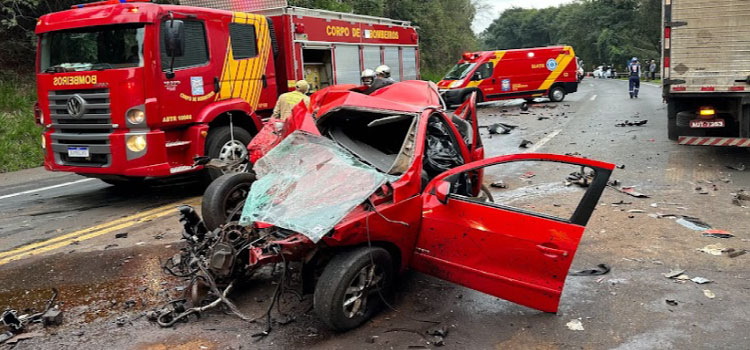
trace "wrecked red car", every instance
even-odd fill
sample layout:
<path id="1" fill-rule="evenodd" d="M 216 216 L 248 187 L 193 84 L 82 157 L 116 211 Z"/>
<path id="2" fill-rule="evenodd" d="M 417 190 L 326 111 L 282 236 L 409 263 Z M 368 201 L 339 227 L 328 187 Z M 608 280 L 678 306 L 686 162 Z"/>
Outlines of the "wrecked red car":
<path id="1" fill-rule="evenodd" d="M 278 136 L 266 138 L 275 145 L 253 162 L 253 173 L 228 174 L 218 179 L 205 191 L 202 220 L 190 207 L 180 208 L 188 247 L 168 262 L 167 269 L 181 276 L 192 275 L 194 303 L 211 291 L 217 301 L 224 298 L 234 280 L 248 277 L 261 266 L 278 263 L 302 262 L 303 291 L 314 294 L 314 310 L 322 321 L 336 331 L 357 327 L 375 314 L 391 294 L 396 277 L 408 268 L 545 312 L 556 312 L 567 273 L 586 225 L 614 168 L 612 164 L 581 158 L 548 154 L 514 154 L 485 159 L 473 97 L 451 115 L 443 109 L 436 86 L 429 82 L 410 81 L 393 84 L 367 96 L 349 87 L 332 87 L 313 94 L 309 108 L 299 105 L 287 123 L 276 123 L 266 131 Z M 567 167 L 583 170 L 591 179 L 585 188 L 564 185 L 558 190 L 532 181 L 526 166 L 532 162 L 538 166 L 535 181 Z M 546 203 L 544 212 L 534 196 L 555 193 L 560 202 Z M 500 176 L 498 168 L 510 171 Z"/>

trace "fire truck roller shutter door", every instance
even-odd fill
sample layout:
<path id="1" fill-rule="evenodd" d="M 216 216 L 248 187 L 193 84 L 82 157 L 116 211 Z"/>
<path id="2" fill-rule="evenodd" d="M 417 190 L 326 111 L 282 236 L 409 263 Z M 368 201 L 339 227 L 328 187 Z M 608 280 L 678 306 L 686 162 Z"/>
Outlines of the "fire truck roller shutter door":
<path id="1" fill-rule="evenodd" d="M 378 46 L 363 46 L 363 57 L 364 61 L 363 61 L 365 69 L 371 69 L 375 70 L 375 68 L 381 65 L 381 48 Z"/>
<path id="2" fill-rule="evenodd" d="M 385 47 L 384 52 L 384 64 L 389 66 L 391 69 L 391 78 L 395 81 L 401 81 L 400 70 L 401 67 L 399 57 L 399 47 Z"/>
<path id="3" fill-rule="evenodd" d="M 337 45 L 335 48 L 335 66 L 336 84 L 360 84 L 360 58 L 359 47 L 355 45 Z"/>
<path id="4" fill-rule="evenodd" d="M 416 48 L 412 47 L 402 47 L 403 71 L 403 80 L 412 80 L 417 79 L 417 71 L 416 52 Z"/>

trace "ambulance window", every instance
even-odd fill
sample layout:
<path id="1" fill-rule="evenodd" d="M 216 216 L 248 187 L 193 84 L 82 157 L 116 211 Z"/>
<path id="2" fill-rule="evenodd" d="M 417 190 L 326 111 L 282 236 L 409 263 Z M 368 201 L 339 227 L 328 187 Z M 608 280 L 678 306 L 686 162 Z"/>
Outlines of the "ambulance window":
<path id="1" fill-rule="evenodd" d="M 371 69 L 375 70 L 379 66 L 381 65 L 381 51 L 379 46 L 364 46 L 363 49 L 364 69 Z"/>
<path id="2" fill-rule="evenodd" d="M 335 48 L 335 62 L 336 72 L 335 72 L 337 84 L 360 84 L 360 77 L 361 73 L 360 68 L 360 56 L 359 47 L 354 45 L 337 45 Z"/>
<path id="3" fill-rule="evenodd" d="M 258 49 L 257 51 L 255 26 L 251 24 L 229 23 L 229 29 L 233 56 L 235 60 L 245 59 L 254 57 L 258 55 Z"/>
<path id="4" fill-rule="evenodd" d="M 384 52 L 384 56 L 385 60 L 384 64 L 389 66 L 391 70 L 391 78 L 396 81 L 401 81 L 400 70 L 399 51 L 399 47 L 385 47 Z"/>
<path id="5" fill-rule="evenodd" d="M 185 32 L 185 52 L 183 56 L 174 58 L 174 69 L 190 67 L 202 65 L 208 62 L 209 58 L 205 28 L 202 21 L 192 20 L 183 20 Z M 171 58 L 167 56 L 164 38 L 164 34 L 169 21 L 163 21 L 161 24 L 161 39 L 160 43 L 161 61 L 162 70 L 167 71 L 170 66 Z"/>
<path id="6" fill-rule="evenodd" d="M 417 79 L 417 71 L 416 52 L 416 48 L 412 47 L 402 47 L 403 69 L 403 80 L 412 80 Z"/>
<path id="7" fill-rule="evenodd" d="M 492 76 L 493 69 L 493 65 L 491 62 L 487 62 L 483 64 L 477 69 L 477 70 L 475 74 L 475 79 L 472 80 L 481 80 L 489 78 Z"/>

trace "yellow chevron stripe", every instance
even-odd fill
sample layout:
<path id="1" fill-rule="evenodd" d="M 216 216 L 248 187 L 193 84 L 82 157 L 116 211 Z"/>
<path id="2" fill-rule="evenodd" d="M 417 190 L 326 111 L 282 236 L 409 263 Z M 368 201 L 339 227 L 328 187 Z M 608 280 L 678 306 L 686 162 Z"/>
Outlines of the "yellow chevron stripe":
<path id="1" fill-rule="evenodd" d="M 490 60 L 490 61 L 493 65 L 493 74 L 491 78 L 494 78 L 494 70 L 497 66 L 497 63 L 502 60 L 506 52 L 507 51 L 496 51 L 495 54 L 495 58 L 491 59 Z M 481 84 L 484 80 L 479 80 L 481 81 L 471 81 L 467 84 L 467 88 L 471 88 L 476 87 Z"/>
<path id="2" fill-rule="evenodd" d="M 566 48 L 571 54 L 561 54 L 556 58 L 557 64 L 557 68 L 552 72 L 549 75 L 546 79 L 540 86 L 537 90 L 546 90 L 550 88 L 550 87 L 568 66 L 575 56 L 571 48 L 567 47 Z"/>

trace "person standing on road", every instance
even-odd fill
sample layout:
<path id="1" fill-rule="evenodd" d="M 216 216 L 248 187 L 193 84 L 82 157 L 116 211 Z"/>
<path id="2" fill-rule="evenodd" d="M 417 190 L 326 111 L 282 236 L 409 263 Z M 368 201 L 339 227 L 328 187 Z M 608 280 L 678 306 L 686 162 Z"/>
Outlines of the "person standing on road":
<path id="1" fill-rule="evenodd" d="M 655 80 L 655 75 L 657 68 L 657 67 L 656 63 L 654 59 L 652 59 L 649 66 L 649 70 L 648 71 L 650 76 L 650 80 Z"/>
<path id="2" fill-rule="evenodd" d="M 310 102 L 310 98 L 306 94 L 309 88 L 309 83 L 304 80 L 300 80 L 295 83 L 295 91 L 285 93 L 279 96 L 272 114 L 272 118 L 278 118 L 284 121 L 290 116 L 294 107 L 302 101 L 305 101 L 305 104 L 309 106 Z"/>
<path id="3" fill-rule="evenodd" d="M 629 88 L 630 98 L 638 98 L 639 89 L 640 85 L 641 65 L 639 63 L 637 58 L 633 57 L 629 66 Z"/>

